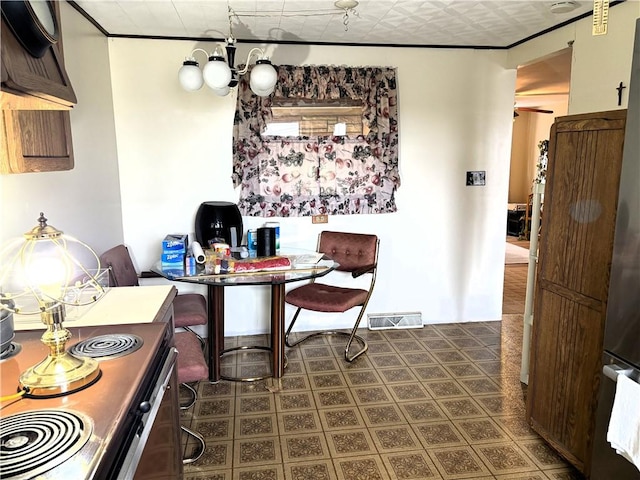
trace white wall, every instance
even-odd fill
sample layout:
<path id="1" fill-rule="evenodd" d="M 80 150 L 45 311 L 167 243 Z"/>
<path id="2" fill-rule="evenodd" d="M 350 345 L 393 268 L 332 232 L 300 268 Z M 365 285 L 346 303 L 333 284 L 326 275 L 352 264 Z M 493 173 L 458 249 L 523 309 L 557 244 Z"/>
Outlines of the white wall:
<path id="1" fill-rule="evenodd" d="M 640 0 L 630 0 L 609 8 L 608 35 L 593 36 L 591 32 L 592 27 L 591 16 L 510 49 L 509 54 L 509 65 L 514 66 L 528 63 L 533 60 L 565 48 L 569 42 L 573 42 L 573 53 L 568 114 L 574 114 L 612 110 L 627 108 L 628 102 L 628 88 L 624 92 L 621 106 L 617 105 L 618 95 L 615 89 L 621 81 L 628 86 L 630 78 L 630 70 L 636 19 L 640 17 Z"/>
<path id="2" fill-rule="evenodd" d="M 110 70 L 106 38 L 65 2 L 60 2 L 64 53 L 66 68 L 78 100 L 77 104 L 71 112 L 71 122 L 75 167 L 72 171 L 0 175 L 0 210 L 1 214 L 0 241 L 18 236 L 36 226 L 40 210 L 44 212 L 51 225 L 86 242 L 99 252 L 123 240 L 118 168 L 111 93 Z"/>
<path id="3" fill-rule="evenodd" d="M 381 215 L 331 216 L 327 225 L 312 225 L 309 217 L 280 219 L 282 244 L 314 248 L 317 234 L 322 228 L 375 233 L 381 237 L 380 271 L 369 312 L 421 311 L 426 323 L 495 320 L 501 317 L 506 196 L 515 71 L 503 68 L 507 52 L 497 51 L 299 46 L 269 46 L 274 63 L 371 65 L 390 66 L 398 68 L 400 128 L 400 165 L 402 185 L 397 194 L 398 213 Z M 147 270 L 159 258 L 161 238 L 170 232 L 192 232 L 196 210 L 202 201 L 215 200 L 238 201 L 231 184 L 231 135 L 235 96 L 220 98 L 205 89 L 194 94 L 181 91 L 176 74 L 183 58 L 196 46 L 193 42 L 119 39 L 109 40 L 111 60 L 125 240 L 135 253 L 138 266 Z M 252 295 L 251 287 L 227 288 L 227 334 L 266 331 L 268 309 L 263 309 L 265 293 Z M 487 187 L 465 187 L 466 170 L 487 170 Z M 310 317 L 300 317 L 304 328 L 321 328 L 322 322 L 304 321 Z M 245 228 L 263 224 L 263 218 L 245 218 Z M 239 59 L 249 49 L 241 45 Z"/>
<path id="4" fill-rule="evenodd" d="M 621 81 L 628 87 L 630 79 L 630 60 L 632 56 L 635 27 L 635 19 L 640 18 L 640 1 L 632 0 L 610 9 L 608 31 L 606 36 L 593 36 L 589 22 L 580 22 L 576 27 L 576 39 L 573 50 L 572 77 L 570 89 L 569 114 L 574 114 L 627 108 L 629 88 L 623 92 L 622 106 L 617 106 L 618 96 L 616 88 Z M 630 59 L 621 63 L 620 59 Z"/>

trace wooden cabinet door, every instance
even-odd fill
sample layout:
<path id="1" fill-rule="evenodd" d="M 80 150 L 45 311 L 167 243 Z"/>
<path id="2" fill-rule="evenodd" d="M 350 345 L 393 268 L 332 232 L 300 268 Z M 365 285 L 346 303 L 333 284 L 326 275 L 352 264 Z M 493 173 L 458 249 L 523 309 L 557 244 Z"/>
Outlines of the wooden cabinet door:
<path id="1" fill-rule="evenodd" d="M 600 375 L 604 325 L 623 146 L 626 110 L 557 118 L 551 129 L 548 172 L 542 228 L 534 314 L 527 410 L 527 415 L 532 426 L 544 439 L 583 473 L 589 470 L 598 387 Z"/>
<path id="2" fill-rule="evenodd" d="M 74 166 L 74 162 L 71 132 L 70 113 L 66 111 L 48 110 L 3 110 L 0 125 L 0 152 L 2 156 L 0 163 L 0 174 L 71 170 Z"/>

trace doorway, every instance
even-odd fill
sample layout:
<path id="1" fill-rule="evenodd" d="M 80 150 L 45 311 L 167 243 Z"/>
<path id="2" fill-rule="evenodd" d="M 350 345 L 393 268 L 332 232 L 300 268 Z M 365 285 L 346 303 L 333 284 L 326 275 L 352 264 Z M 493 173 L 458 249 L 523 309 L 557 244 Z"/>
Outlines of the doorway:
<path id="1" fill-rule="evenodd" d="M 549 138 L 550 127 L 556 117 L 566 115 L 568 108 L 572 55 L 572 48 L 568 47 L 559 51 L 518 67 L 514 100 L 514 120 L 510 169 L 508 203 L 513 204 L 526 204 L 529 196 L 536 173 L 536 166 L 539 154 L 538 142 Z"/>

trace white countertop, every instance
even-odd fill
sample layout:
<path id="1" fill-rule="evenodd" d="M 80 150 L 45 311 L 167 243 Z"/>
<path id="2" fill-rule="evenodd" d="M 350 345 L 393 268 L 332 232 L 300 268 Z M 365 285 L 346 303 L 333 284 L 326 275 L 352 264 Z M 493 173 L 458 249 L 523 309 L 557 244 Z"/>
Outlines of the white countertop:
<path id="1" fill-rule="evenodd" d="M 153 286 L 119 287 L 111 287 L 107 292 L 98 302 L 82 307 L 67 307 L 67 316 L 63 324 L 67 328 L 73 327 L 144 323 L 164 320 L 178 291 L 171 285 L 155 285 Z M 39 314 L 33 315 L 26 315 L 14 314 L 14 330 L 30 330 L 45 329 L 45 325 L 41 322 Z"/>

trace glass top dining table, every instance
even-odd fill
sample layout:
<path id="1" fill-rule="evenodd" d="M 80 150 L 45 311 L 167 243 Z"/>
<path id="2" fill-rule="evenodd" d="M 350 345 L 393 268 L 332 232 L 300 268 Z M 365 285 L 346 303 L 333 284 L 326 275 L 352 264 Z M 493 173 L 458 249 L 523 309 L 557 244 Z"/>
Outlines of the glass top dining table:
<path id="1" fill-rule="evenodd" d="M 292 268 L 279 270 L 234 273 L 206 274 L 203 265 L 197 265 L 195 273 L 188 275 L 181 269 L 164 269 L 159 261 L 151 270 L 155 273 L 171 281 L 207 285 L 209 377 L 209 382 L 217 382 L 221 379 L 240 381 L 252 381 L 264 378 L 245 378 L 222 376 L 220 367 L 222 355 L 236 349 L 224 349 L 224 287 L 258 285 L 270 286 L 270 345 L 252 347 L 271 351 L 272 366 L 270 375 L 275 378 L 283 377 L 286 362 L 285 355 L 284 335 L 285 285 L 289 283 L 303 281 L 321 277 L 338 268 L 339 264 L 329 259 L 323 259 L 314 266 L 298 265 L 292 259 Z"/>

